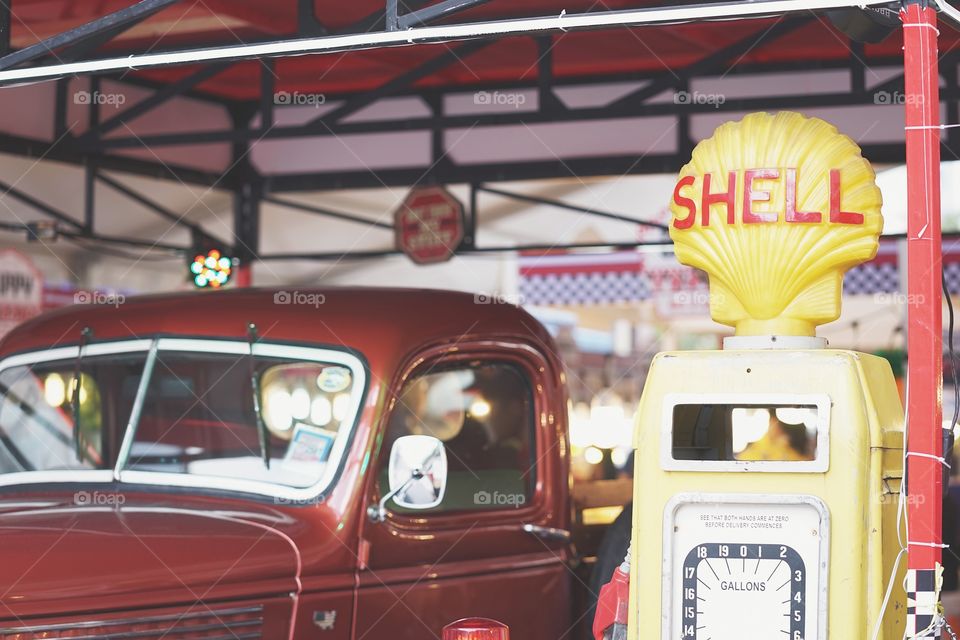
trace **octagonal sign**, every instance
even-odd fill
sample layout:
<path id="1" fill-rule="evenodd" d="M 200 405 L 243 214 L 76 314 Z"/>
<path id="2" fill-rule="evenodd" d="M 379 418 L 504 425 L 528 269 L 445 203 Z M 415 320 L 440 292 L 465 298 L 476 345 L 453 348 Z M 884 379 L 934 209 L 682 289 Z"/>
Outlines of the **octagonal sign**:
<path id="1" fill-rule="evenodd" d="M 464 212 L 462 204 L 443 187 L 424 187 L 412 189 L 396 211 L 394 222 L 397 247 L 401 250 L 416 264 L 427 264 L 443 262 L 451 258 L 464 238 Z"/>

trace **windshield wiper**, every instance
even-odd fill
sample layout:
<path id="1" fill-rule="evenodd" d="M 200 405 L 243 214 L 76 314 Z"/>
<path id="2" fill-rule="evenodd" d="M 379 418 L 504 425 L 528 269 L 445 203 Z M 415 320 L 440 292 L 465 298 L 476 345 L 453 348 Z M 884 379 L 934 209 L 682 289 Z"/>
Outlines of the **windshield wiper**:
<path id="1" fill-rule="evenodd" d="M 81 333 L 77 357 L 74 370 L 71 403 L 71 408 L 73 424 L 73 442 L 76 456 L 78 462 L 83 463 L 85 459 L 82 450 L 80 431 L 81 425 L 80 410 L 81 366 L 87 344 L 92 335 L 92 330 L 88 327 L 84 327 Z"/>
<path id="2" fill-rule="evenodd" d="M 262 416 L 260 401 L 260 381 L 256 373 L 255 360 L 253 351 L 253 347 L 258 338 L 256 325 L 253 323 L 248 323 L 248 339 L 249 353 L 248 358 L 252 392 L 253 392 L 253 405 L 260 449 L 262 458 L 266 468 L 269 470 L 270 465 L 269 434 Z"/>

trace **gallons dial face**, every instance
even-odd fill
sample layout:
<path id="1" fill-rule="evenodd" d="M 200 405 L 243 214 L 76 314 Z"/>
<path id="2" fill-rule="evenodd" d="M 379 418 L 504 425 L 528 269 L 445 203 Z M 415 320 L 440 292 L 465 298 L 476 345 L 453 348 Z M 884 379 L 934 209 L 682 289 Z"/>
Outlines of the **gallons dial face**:
<path id="1" fill-rule="evenodd" d="M 670 607 L 669 625 L 663 638 L 676 640 L 816 640 L 825 617 L 826 553 L 828 539 L 826 507 L 816 498 L 801 496 L 768 496 L 685 494 L 674 499 L 674 508 L 666 511 L 670 576 L 665 582 L 665 605 Z"/>
<path id="2" fill-rule="evenodd" d="M 687 554 L 682 567 L 683 584 L 681 637 L 685 640 L 721 640 L 725 638 L 782 638 L 786 640 L 804 639 L 806 575 L 804 563 L 797 551 L 786 545 L 746 543 L 742 544 L 709 542 L 698 545 Z M 731 619 L 739 620 L 736 626 L 730 626 Z"/>

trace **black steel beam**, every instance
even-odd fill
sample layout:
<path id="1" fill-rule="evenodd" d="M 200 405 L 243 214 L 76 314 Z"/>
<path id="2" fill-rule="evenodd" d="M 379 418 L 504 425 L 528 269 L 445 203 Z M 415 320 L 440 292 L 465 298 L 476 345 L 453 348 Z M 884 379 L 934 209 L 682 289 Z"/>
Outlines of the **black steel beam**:
<path id="1" fill-rule="evenodd" d="M 143 99 L 116 115 L 100 123 L 96 129 L 85 133 L 79 137 L 79 141 L 89 143 L 98 137 L 146 113 L 159 105 L 193 87 L 211 78 L 229 67 L 231 63 L 217 63 L 205 67 L 194 73 L 184 77 L 158 90 L 152 95 Z M 96 103 L 91 102 L 91 106 Z"/>
<path id="2" fill-rule="evenodd" d="M 274 125 L 275 85 L 276 76 L 275 71 L 275 64 L 273 59 L 265 59 L 260 61 L 261 68 L 260 73 L 260 126 L 261 136 L 266 136 Z"/>
<path id="3" fill-rule="evenodd" d="M 478 224 L 478 217 L 479 213 L 478 202 L 478 185 L 475 183 L 470 183 L 469 204 L 466 214 L 464 236 L 461 245 L 464 249 L 470 249 L 475 248 Z"/>
<path id="4" fill-rule="evenodd" d="M 330 111 L 307 122 L 303 127 L 307 131 L 323 131 L 331 124 L 381 99 L 411 86 L 420 79 L 427 77 L 448 66 L 492 44 L 496 40 L 474 40 L 458 45 L 431 59 L 417 67 L 397 76 L 374 90 L 356 96 Z"/>
<path id="5" fill-rule="evenodd" d="M 608 242 L 560 244 L 556 243 L 530 243 L 517 245 L 462 248 L 457 251 L 455 255 L 464 255 L 508 252 L 565 250 L 594 249 L 624 250 L 647 246 L 667 247 L 673 244 L 672 240 L 667 239 L 662 241 L 645 241 L 614 243 Z M 379 258 L 393 256 L 402 255 L 402 251 L 395 249 L 382 249 L 378 250 L 337 252 L 297 252 L 262 254 L 258 257 L 260 261 L 281 261 L 300 260 L 313 261 L 363 259 Z"/>
<path id="6" fill-rule="evenodd" d="M 336 34 L 340 35 L 352 33 L 363 33 L 386 29 L 386 17 L 388 10 L 385 5 L 383 9 L 378 9 L 369 14 L 356 22 L 342 29 L 337 30 Z M 408 9 L 414 9 L 428 4 L 431 0 L 408 0 L 405 4 Z"/>
<path id="7" fill-rule="evenodd" d="M 87 115 L 87 132 L 95 132 L 100 124 L 100 101 L 96 99 L 100 92 L 100 78 L 96 76 L 89 77 L 90 87 L 90 99 L 88 104 Z M 90 136 L 94 139 L 98 136 L 94 133 Z"/>
<path id="8" fill-rule="evenodd" d="M 121 236 L 98 233 L 90 235 L 62 230 L 58 233 L 64 237 L 81 239 L 89 241 L 122 245 L 136 248 L 155 249 L 174 252 L 185 255 L 191 251 L 190 247 L 153 240 L 143 240 Z"/>
<path id="9" fill-rule="evenodd" d="M 181 96 L 227 108 L 233 108 L 248 103 L 249 101 L 225 97 L 205 91 L 196 89 L 189 89 L 181 92 Z M 128 73 L 122 74 L 102 74 L 101 78 L 108 79 L 118 83 L 128 84 L 137 87 L 148 89 L 155 92 L 166 87 L 169 83 L 161 82 Z"/>
<path id="10" fill-rule="evenodd" d="M 87 41 L 108 32 L 118 32 L 161 10 L 180 0 L 142 0 L 138 3 L 61 33 L 19 50 L 0 57 L 0 70 L 5 70 L 54 52 L 59 49 Z"/>
<path id="11" fill-rule="evenodd" d="M 52 52 L 35 61 L 33 66 L 41 66 L 45 64 L 51 64 L 71 62 L 90 57 L 98 49 L 123 32 L 142 22 L 154 13 L 144 13 L 136 19 L 115 26 L 102 32 L 68 46 L 57 52 Z"/>
<path id="12" fill-rule="evenodd" d="M 387 31 L 395 31 L 399 29 L 399 13 L 398 0 L 385 0 L 385 7 L 384 26 Z"/>
<path id="13" fill-rule="evenodd" d="M 468 87 L 444 88 L 422 88 L 394 91 L 394 96 L 416 96 L 426 100 L 433 98 L 440 99 L 447 95 L 473 91 L 505 90 L 509 89 L 543 91 L 542 81 L 539 77 L 537 83 L 531 84 L 528 80 L 504 83 L 477 83 Z M 167 134 L 161 137 L 147 136 L 142 138 L 145 144 L 181 144 L 232 141 L 238 137 L 245 139 L 261 138 L 263 131 L 237 131 L 231 130 Z M 342 133 L 407 130 L 432 126 L 423 119 L 407 119 L 400 121 L 388 121 L 342 124 L 332 122 L 324 133 Z M 583 78 L 550 78 L 549 87 L 588 86 L 613 82 L 642 81 L 641 77 L 631 73 Z M 739 64 L 726 75 L 767 72 L 785 72 L 810 69 L 810 62 L 801 64 L 791 63 L 759 64 Z M 710 112 L 715 108 L 710 105 L 644 105 L 639 107 L 654 115 L 666 113 L 672 109 Z M 271 133 L 271 137 L 298 137 L 313 133 L 303 126 L 278 128 Z M 852 72 L 850 59 L 818 63 L 815 68 L 832 70 L 841 69 Z M 350 101 L 366 95 L 365 93 L 341 94 L 325 94 L 327 102 Z M 809 103 L 800 102 L 792 106 L 829 106 L 830 99 L 804 95 L 799 100 L 809 99 Z M 868 61 L 872 66 L 902 66 L 902 60 L 891 58 L 874 58 Z M 847 93 L 834 100 L 838 106 L 865 103 L 862 99 L 852 97 Z M 123 138 L 116 138 L 106 144 L 117 146 L 140 146 L 136 138 L 120 142 Z M 459 123 L 446 122 L 445 126 L 472 126 L 471 116 L 462 116 Z M 626 106 L 618 110 L 626 115 L 644 115 L 644 111 Z M 557 100 L 540 106 L 559 107 L 551 113 L 559 114 L 562 106 Z M 717 108 L 731 111 L 732 103 Z M 238 106 L 242 103 L 233 102 L 230 106 Z M 202 100 L 210 96 L 195 96 Z M 952 68 L 956 68 L 956 61 L 952 61 Z M 944 68 L 944 76 L 951 72 Z"/>
<path id="14" fill-rule="evenodd" d="M 535 204 L 545 205 L 603 218 L 634 224 L 645 227 L 654 228 L 667 231 L 669 226 L 663 224 L 641 220 L 633 217 L 567 203 L 551 199 L 512 192 L 480 184 L 474 188 L 478 191 L 488 193 L 514 200 Z"/>
<path id="15" fill-rule="evenodd" d="M 30 158 L 69 163 L 82 166 L 88 157 L 94 159 L 101 169 L 119 171 L 148 177 L 219 188 L 231 188 L 236 185 L 227 177 L 218 172 L 211 172 L 169 163 L 153 162 L 132 157 L 107 155 L 103 153 L 86 151 L 82 153 L 74 147 L 64 143 L 57 144 L 6 134 L 0 134 L 0 153 L 7 153 Z"/>
<path id="16" fill-rule="evenodd" d="M 157 249 L 185 254 L 189 252 L 191 248 L 173 244 L 104 234 L 88 234 L 83 232 L 59 228 L 57 232 L 58 236 L 73 239 L 80 239 L 88 241 L 122 245 L 137 248 Z M 0 232 L 23 233 L 27 235 L 28 240 L 38 240 L 28 224 L 0 222 Z"/>
<path id="17" fill-rule="evenodd" d="M 346 135 L 360 133 L 381 133 L 418 130 L 428 131 L 438 127 L 446 129 L 525 124 L 529 125 L 562 122 L 577 122 L 690 114 L 710 114 L 772 109 L 798 109 L 819 107 L 876 106 L 873 95 L 878 89 L 866 94 L 836 93 L 788 95 L 742 98 L 727 98 L 723 104 L 687 102 L 683 104 L 665 103 L 652 103 L 635 106 L 631 104 L 577 109 L 545 110 L 527 112 L 518 110 L 494 113 L 411 117 L 400 121 L 392 120 L 328 123 L 324 129 L 319 131 L 308 125 L 277 127 L 271 130 L 266 139 L 297 138 L 328 135 Z M 90 147 L 101 149 L 194 144 L 261 139 L 263 132 L 256 130 L 215 130 L 175 134 L 164 134 L 111 138 Z M 944 88 L 940 97 L 945 101 L 960 99 L 960 91 Z"/>
<path id="18" fill-rule="evenodd" d="M 233 254 L 243 264 L 256 260 L 259 254 L 260 227 L 261 213 L 260 206 L 262 199 L 262 184 L 256 180 L 250 180 L 236 191 L 233 198 L 234 210 L 234 228 L 233 233 L 236 240 L 233 250 Z"/>
<path id="19" fill-rule="evenodd" d="M 654 173 L 676 173 L 689 159 L 689 155 L 671 154 L 650 154 L 639 157 L 635 155 L 595 157 L 463 165 L 452 165 L 432 175 L 430 180 L 444 184 L 494 182 L 573 177 L 634 175 Z M 358 170 L 324 173 L 292 174 L 264 177 L 266 188 L 273 193 L 293 191 L 318 191 L 357 188 L 403 187 L 421 183 L 426 167 L 367 171 Z M 905 158 L 903 143 L 861 144 L 864 156 L 874 163 L 903 163 Z"/>
<path id="20" fill-rule="evenodd" d="M 69 78 L 61 78 L 56 81 L 53 130 L 55 139 L 60 139 L 66 134 L 67 128 L 66 122 L 68 109 L 68 94 Z"/>
<path id="21" fill-rule="evenodd" d="M 866 79 L 865 48 L 862 43 L 850 42 L 849 46 L 850 52 L 851 82 L 850 88 L 852 93 L 862 93 L 866 91 Z"/>
<path id="22" fill-rule="evenodd" d="M 4 56 L 9 53 L 11 45 L 10 35 L 11 27 L 11 5 L 14 0 L 0 0 L 0 56 Z"/>
<path id="23" fill-rule="evenodd" d="M 314 0 L 297 0 L 298 36 L 303 37 L 310 37 L 327 35 L 328 32 L 325 26 L 318 21 L 315 11 Z"/>
<path id="24" fill-rule="evenodd" d="M 488 2 L 490 0 L 443 0 L 427 7 L 398 16 L 399 28 L 404 29 L 426 25 L 430 22 Z"/>
<path id="25" fill-rule="evenodd" d="M 298 202 L 280 198 L 274 196 L 264 195 L 261 201 L 276 205 L 294 209 L 309 213 L 356 223 L 388 230 L 392 232 L 395 227 L 391 224 L 368 219 L 356 215 Z"/>
<path id="26" fill-rule="evenodd" d="M 0 197 L 9 196 L 20 201 L 30 207 L 49 217 L 69 225 L 82 233 L 86 233 L 83 224 L 67 214 L 52 206 L 39 200 L 17 188 L 5 182 L 0 181 L 0 189 L 4 193 L 0 193 Z"/>
<path id="27" fill-rule="evenodd" d="M 89 235 L 94 234 L 95 218 L 95 190 L 97 173 L 96 164 L 89 159 L 84 168 L 84 230 Z"/>
<path id="28" fill-rule="evenodd" d="M 714 71 L 734 58 L 745 54 L 758 46 L 761 41 L 766 44 L 795 31 L 811 23 L 815 18 L 802 17 L 782 20 L 770 26 L 725 47 L 677 71 L 669 70 L 658 75 L 647 85 L 617 99 L 611 106 L 638 105 L 655 96 L 675 86 L 678 82 Z"/>
<path id="29" fill-rule="evenodd" d="M 185 219 L 183 215 L 178 214 L 152 199 L 142 194 L 107 175 L 98 172 L 97 179 L 130 199 L 174 224 L 188 229 L 195 233 L 211 237 L 219 242 L 223 242 L 207 232 L 197 224 Z"/>
<path id="30" fill-rule="evenodd" d="M 553 71 L 553 51 L 554 43 L 552 38 L 548 36 L 535 38 L 538 50 L 537 66 L 538 70 L 537 80 L 538 100 L 538 110 L 550 110 L 555 112 L 566 111 L 566 108 L 553 92 L 555 79 Z"/>
<path id="31" fill-rule="evenodd" d="M 625 156 L 563 159 L 526 162 L 508 162 L 467 165 L 450 165 L 432 175 L 431 181 L 443 184 L 493 182 L 532 179 L 656 173 L 671 173 L 677 171 L 689 158 L 683 159 L 673 155 L 649 155 L 639 158 L 635 155 Z M 331 190 L 355 188 L 377 188 L 385 186 L 410 186 L 422 183 L 426 167 L 377 170 L 375 171 L 359 170 L 320 174 L 313 173 L 264 176 L 266 187 L 270 192 Z"/>
<path id="32" fill-rule="evenodd" d="M 249 157 L 250 147 L 246 141 L 236 141 L 231 145 L 232 163 L 228 173 L 237 185 L 233 193 L 233 233 L 234 241 L 233 254 L 243 264 L 256 260 L 259 253 L 261 214 L 261 204 L 264 192 L 264 184 Z M 231 115 L 234 128 L 250 128 L 250 122 L 256 112 L 256 108 L 231 110 Z"/>
<path id="33" fill-rule="evenodd" d="M 431 97 L 425 100 L 433 115 L 433 124 L 430 129 L 430 155 L 431 161 L 426 173 L 420 182 L 432 182 L 435 175 L 443 173 L 444 168 L 452 164 L 445 147 L 445 130 L 441 123 L 443 116 L 444 108 L 443 99 Z"/>

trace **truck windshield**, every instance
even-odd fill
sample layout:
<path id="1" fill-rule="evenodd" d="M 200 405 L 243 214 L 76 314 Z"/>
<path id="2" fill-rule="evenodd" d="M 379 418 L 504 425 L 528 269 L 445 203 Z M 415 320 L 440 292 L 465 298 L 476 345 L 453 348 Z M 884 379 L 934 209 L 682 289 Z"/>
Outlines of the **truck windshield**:
<path id="1" fill-rule="evenodd" d="M 9 364 L 21 355 L 0 364 L 0 481 L 25 472 L 111 470 L 121 482 L 192 485 L 270 493 L 269 486 L 303 489 L 325 487 L 339 463 L 360 404 L 364 375 L 357 358 L 339 351 L 257 343 L 252 349 L 247 343 L 201 340 L 158 339 L 138 350 L 109 354 L 110 345 L 98 344 L 87 348 L 77 368 L 76 356 L 45 361 L 39 353 L 34 362 Z M 259 403 L 254 401 L 254 388 L 260 391 Z M 150 346 L 156 350 L 154 358 L 147 355 Z M 22 481 L 35 481 L 35 472 Z M 73 393 L 79 379 L 79 395 Z"/>
<path id="2" fill-rule="evenodd" d="M 145 361 L 145 353 L 128 353 L 85 358 L 78 376 L 74 359 L 43 362 L 5 368 L 0 373 L 0 473 L 56 470 L 112 468 L 112 460 L 118 445 L 117 437 L 122 436 Z M 78 411 L 76 415 L 81 427 L 76 431 L 72 401 L 77 380 L 79 380 Z"/>

